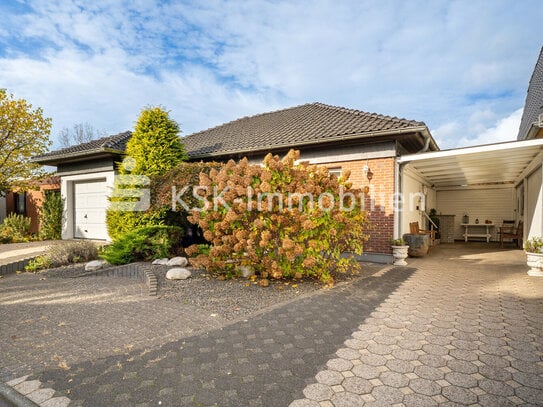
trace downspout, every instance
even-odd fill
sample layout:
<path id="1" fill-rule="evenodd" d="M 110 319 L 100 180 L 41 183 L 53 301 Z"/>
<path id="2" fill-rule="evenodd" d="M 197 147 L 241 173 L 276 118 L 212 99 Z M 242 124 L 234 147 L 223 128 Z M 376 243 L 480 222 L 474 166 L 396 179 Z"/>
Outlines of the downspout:
<path id="1" fill-rule="evenodd" d="M 394 239 L 399 239 L 401 236 L 400 219 L 400 212 L 403 208 L 403 195 L 401 177 L 401 167 L 396 157 L 395 161 L 394 184 L 394 189 L 395 193 L 393 213 L 394 215 Z"/>
<path id="2" fill-rule="evenodd" d="M 431 141 L 431 137 L 429 133 L 426 131 L 422 132 L 421 133 L 421 134 L 424 140 L 424 145 L 422 149 L 417 152 L 418 153 L 423 153 L 428 151 Z"/>

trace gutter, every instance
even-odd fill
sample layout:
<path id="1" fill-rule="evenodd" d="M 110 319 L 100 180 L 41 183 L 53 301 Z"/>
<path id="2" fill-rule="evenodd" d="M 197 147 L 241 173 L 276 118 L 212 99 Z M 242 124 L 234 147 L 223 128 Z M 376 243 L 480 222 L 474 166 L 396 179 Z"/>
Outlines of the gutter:
<path id="1" fill-rule="evenodd" d="M 424 145 L 422 149 L 418 151 L 417 150 L 417 154 L 427 152 L 430 146 L 430 144 L 433 140 L 430 134 L 427 130 L 423 131 L 422 130 L 421 134 L 424 140 Z M 437 147 L 437 144 L 436 146 L 434 142 L 435 147 Z"/>
<path id="2" fill-rule="evenodd" d="M 260 147 L 257 149 L 249 149 L 226 151 L 216 152 L 205 154 L 193 155 L 188 152 L 189 158 L 194 159 L 225 156 L 231 154 L 239 154 L 254 153 L 264 151 L 269 151 L 270 149 L 293 148 L 307 146 L 312 146 L 329 142 L 351 140 L 360 138 L 379 137 L 399 135 L 407 133 L 415 133 L 419 132 L 429 139 L 428 144 L 433 140 L 426 126 L 415 126 L 417 127 L 412 127 L 393 130 L 386 130 L 360 133 L 356 133 L 351 135 L 345 136 L 346 135 L 334 136 L 326 139 L 315 141 L 315 140 L 292 144 L 287 143 L 283 144 L 279 144 L 267 147 Z M 435 149 L 439 149 L 435 143 L 434 142 Z"/>
<path id="3" fill-rule="evenodd" d="M 45 165 L 57 165 L 51 162 L 56 162 L 70 158 L 77 158 L 81 157 L 90 156 L 97 153 L 124 154 L 125 151 L 115 149 L 107 148 L 99 148 L 95 149 L 69 153 L 54 155 L 43 157 L 38 156 L 36 157 L 32 157 L 29 161 Z"/>

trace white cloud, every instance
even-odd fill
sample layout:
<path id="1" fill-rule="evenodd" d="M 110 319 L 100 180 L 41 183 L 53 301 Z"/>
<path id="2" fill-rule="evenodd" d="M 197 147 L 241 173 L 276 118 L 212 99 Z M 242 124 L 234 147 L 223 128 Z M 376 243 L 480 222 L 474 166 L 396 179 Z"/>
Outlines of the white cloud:
<path id="1" fill-rule="evenodd" d="M 520 108 L 500 119 L 492 125 L 485 127 L 480 123 L 476 124 L 472 121 L 471 126 L 478 129 L 482 129 L 473 137 L 468 137 L 467 126 L 457 122 L 449 122 L 433 130 L 432 133 L 438 144 L 442 149 L 487 144 L 497 143 L 516 140 L 521 119 L 523 109 Z M 472 119 L 477 117 L 484 121 L 488 115 L 494 116 L 489 112 L 480 112 L 472 116 Z"/>

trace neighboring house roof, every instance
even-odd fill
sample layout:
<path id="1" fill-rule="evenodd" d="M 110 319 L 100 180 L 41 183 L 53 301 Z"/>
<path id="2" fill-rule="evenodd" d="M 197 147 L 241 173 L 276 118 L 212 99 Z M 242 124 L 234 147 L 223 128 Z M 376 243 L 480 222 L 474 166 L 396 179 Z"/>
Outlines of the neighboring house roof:
<path id="1" fill-rule="evenodd" d="M 539 115 L 543 113 L 543 47 L 541 50 L 529 83 L 526 100 L 517 138 L 518 140 L 522 140 L 535 137 L 535 135 L 539 129 L 534 125 L 538 120 Z"/>
<path id="2" fill-rule="evenodd" d="M 49 152 L 33 158 L 34 161 L 44 164 L 56 165 L 56 163 L 79 159 L 85 157 L 96 155 L 98 156 L 106 154 L 121 154 L 125 151 L 127 142 L 131 136 L 131 132 L 125 132 L 105 137 L 85 143 Z"/>
<path id="3" fill-rule="evenodd" d="M 190 158 L 199 158 L 268 151 L 275 149 L 305 146 L 364 138 L 396 135 L 419 132 L 431 137 L 425 124 L 421 122 L 318 103 L 312 103 L 238 119 L 225 124 L 192 134 L 182 138 Z M 437 145 L 432 138 L 430 150 L 438 150 Z"/>

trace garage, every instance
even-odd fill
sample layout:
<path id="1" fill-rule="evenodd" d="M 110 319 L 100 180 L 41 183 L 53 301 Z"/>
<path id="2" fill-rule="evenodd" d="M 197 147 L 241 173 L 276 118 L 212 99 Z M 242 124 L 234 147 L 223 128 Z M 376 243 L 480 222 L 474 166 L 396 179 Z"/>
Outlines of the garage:
<path id="1" fill-rule="evenodd" d="M 74 194 L 74 237 L 77 238 L 107 240 L 108 237 L 106 223 L 106 209 L 108 205 L 106 179 L 93 180 L 82 182 L 74 182 L 73 188 Z"/>

